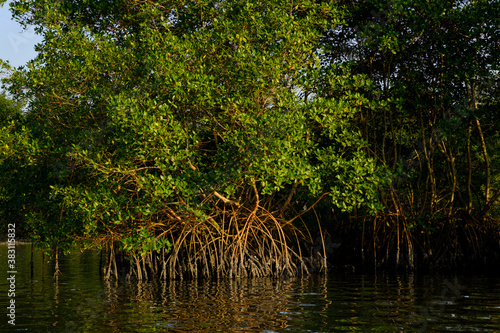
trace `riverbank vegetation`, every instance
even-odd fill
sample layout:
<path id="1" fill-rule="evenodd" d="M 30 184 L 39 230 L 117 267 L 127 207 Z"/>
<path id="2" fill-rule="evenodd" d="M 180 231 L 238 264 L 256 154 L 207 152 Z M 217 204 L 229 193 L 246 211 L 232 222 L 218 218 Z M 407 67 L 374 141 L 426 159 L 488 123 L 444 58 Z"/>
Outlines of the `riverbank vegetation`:
<path id="1" fill-rule="evenodd" d="M 103 249 L 106 277 L 160 278 L 290 275 L 326 269 L 328 255 L 332 264 L 362 264 L 371 267 L 455 267 L 467 264 L 492 264 L 500 261 L 499 91 L 500 3 L 496 1 L 323 1 L 125 1 L 99 2 L 13 1 L 11 8 L 19 23 L 33 26 L 44 37 L 35 59 L 3 80 L 11 97 L 28 103 L 21 112 L 4 111 L 0 136 L 0 211 L 2 220 L 13 222 L 41 247 L 67 250 L 76 244 Z"/>

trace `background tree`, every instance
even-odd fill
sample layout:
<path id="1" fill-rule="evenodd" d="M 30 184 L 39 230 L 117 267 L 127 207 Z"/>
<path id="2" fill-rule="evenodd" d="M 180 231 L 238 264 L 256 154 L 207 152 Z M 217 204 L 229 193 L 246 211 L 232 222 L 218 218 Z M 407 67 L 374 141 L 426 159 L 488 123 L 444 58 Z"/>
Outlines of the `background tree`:
<path id="1" fill-rule="evenodd" d="M 397 264 L 402 253 L 406 253 L 406 262 L 411 264 L 416 253 L 423 259 L 441 258 L 439 264 L 449 263 L 458 257 L 475 256 L 479 258 L 490 235 L 498 217 L 492 210 L 498 197 L 492 196 L 492 188 L 498 188 L 498 183 L 492 183 L 498 174 L 498 165 L 490 155 L 496 153 L 498 130 L 494 119 L 498 105 L 495 91 L 498 85 L 499 24 L 498 20 L 499 2 L 495 1 L 370 1 L 354 2 L 346 1 L 346 23 L 325 33 L 323 41 L 328 52 L 324 64 L 344 64 L 352 73 L 367 75 L 376 87 L 370 97 L 376 100 L 388 102 L 381 107 L 364 109 L 357 125 L 370 143 L 369 153 L 394 171 L 394 176 L 390 188 L 381 198 L 386 210 L 373 225 L 373 236 L 364 238 L 373 240 L 373 255 L 375 261 L 381 263 L 393 258 Z M 485 216 L 486 210 L 493 214 L 489 223 L 480 222 Z M 476 99 L 480 94 L 484 101 L 478 104 Z M 376 252 L 383 252 L 383 258 L 376 258 Z"/>

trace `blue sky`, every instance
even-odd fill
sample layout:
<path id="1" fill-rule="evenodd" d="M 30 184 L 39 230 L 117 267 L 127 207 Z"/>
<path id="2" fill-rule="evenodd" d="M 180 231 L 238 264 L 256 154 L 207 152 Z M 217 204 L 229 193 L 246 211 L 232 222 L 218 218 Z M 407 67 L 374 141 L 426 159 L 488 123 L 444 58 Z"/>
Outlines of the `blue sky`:
<path id="1" fill-rule="evenodd" d="M 0 59 L 6 61 L 8 60 L 11 66 L 16 67 L 24 65 L 36 56 L 36 52 L 34 49 L 34 45 L 42 40 L 41 36 L 35 34 L 32 27 L 24 31 L 20 24 L 12 20 L 8 2 L 0 9 Z"/>

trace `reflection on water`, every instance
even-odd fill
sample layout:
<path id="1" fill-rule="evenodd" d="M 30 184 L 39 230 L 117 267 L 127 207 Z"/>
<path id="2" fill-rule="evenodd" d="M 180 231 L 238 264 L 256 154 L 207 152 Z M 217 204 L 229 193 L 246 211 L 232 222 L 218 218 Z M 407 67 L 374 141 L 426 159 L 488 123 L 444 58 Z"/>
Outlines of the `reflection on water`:
<path id="1" fill-rule="evenodd" d="M 33 278 L 30 269 L 30 245 L 18 245 L 16 260 L 17 267 L 16 288 L 16 327 L 8 325 L 5 314 L 0 321 L 0 331 L 41 332 L 336 332 L 340 331 L 417 332 L 500 332 L 500 276 L 448 276 L 332 274 L 326 276 L 313 276 L 303 279 L 258 279 L 211 281 L 180 281 L 121 284 L 102 282 L 98 271 L 99 255 L 94 252 L 64 256 L 60 260 L 61 274 L 57 281 L 53 279 L 54 265 L 35 250 Z M 0 246 L 0 300 L 5 310 L 7 305 L 7 269 L 6 246 Z"/>

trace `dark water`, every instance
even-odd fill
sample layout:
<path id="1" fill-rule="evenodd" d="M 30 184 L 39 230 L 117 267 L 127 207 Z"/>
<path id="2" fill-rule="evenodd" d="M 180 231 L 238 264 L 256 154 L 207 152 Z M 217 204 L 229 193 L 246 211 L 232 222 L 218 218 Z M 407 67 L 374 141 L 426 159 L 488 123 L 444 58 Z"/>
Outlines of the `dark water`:
<path id="1" fill-rule="evenodd" d="M 372 274 L 330 274 L 326 276 L 313 276 L 303 279 L 258 279 L 191 282 L 174 281 L 162 283 L 107 284 L 101 281 L 98 268 L 99 258 L 97 253 L 74 254 L 60 258 L 60 268 L 62 272 L 57 281 L 53 278 L 54 262 L 42 261 L 42 254 L 36 250 L 34 257 L 33 279 L 30 270 L 30 245 L 18 245 L 16 257 L 15 326 L 8 324 L 9 288 L 6 245 L 0 245 L 0 301 L 3 311 L 0 320 L 0 332 L 268 332 L 350 332 L 354 331 L 401 332 L 500 332 L 500 276 L 469 275 L 455 276 L 436 275 L 432 276 Z"/>

